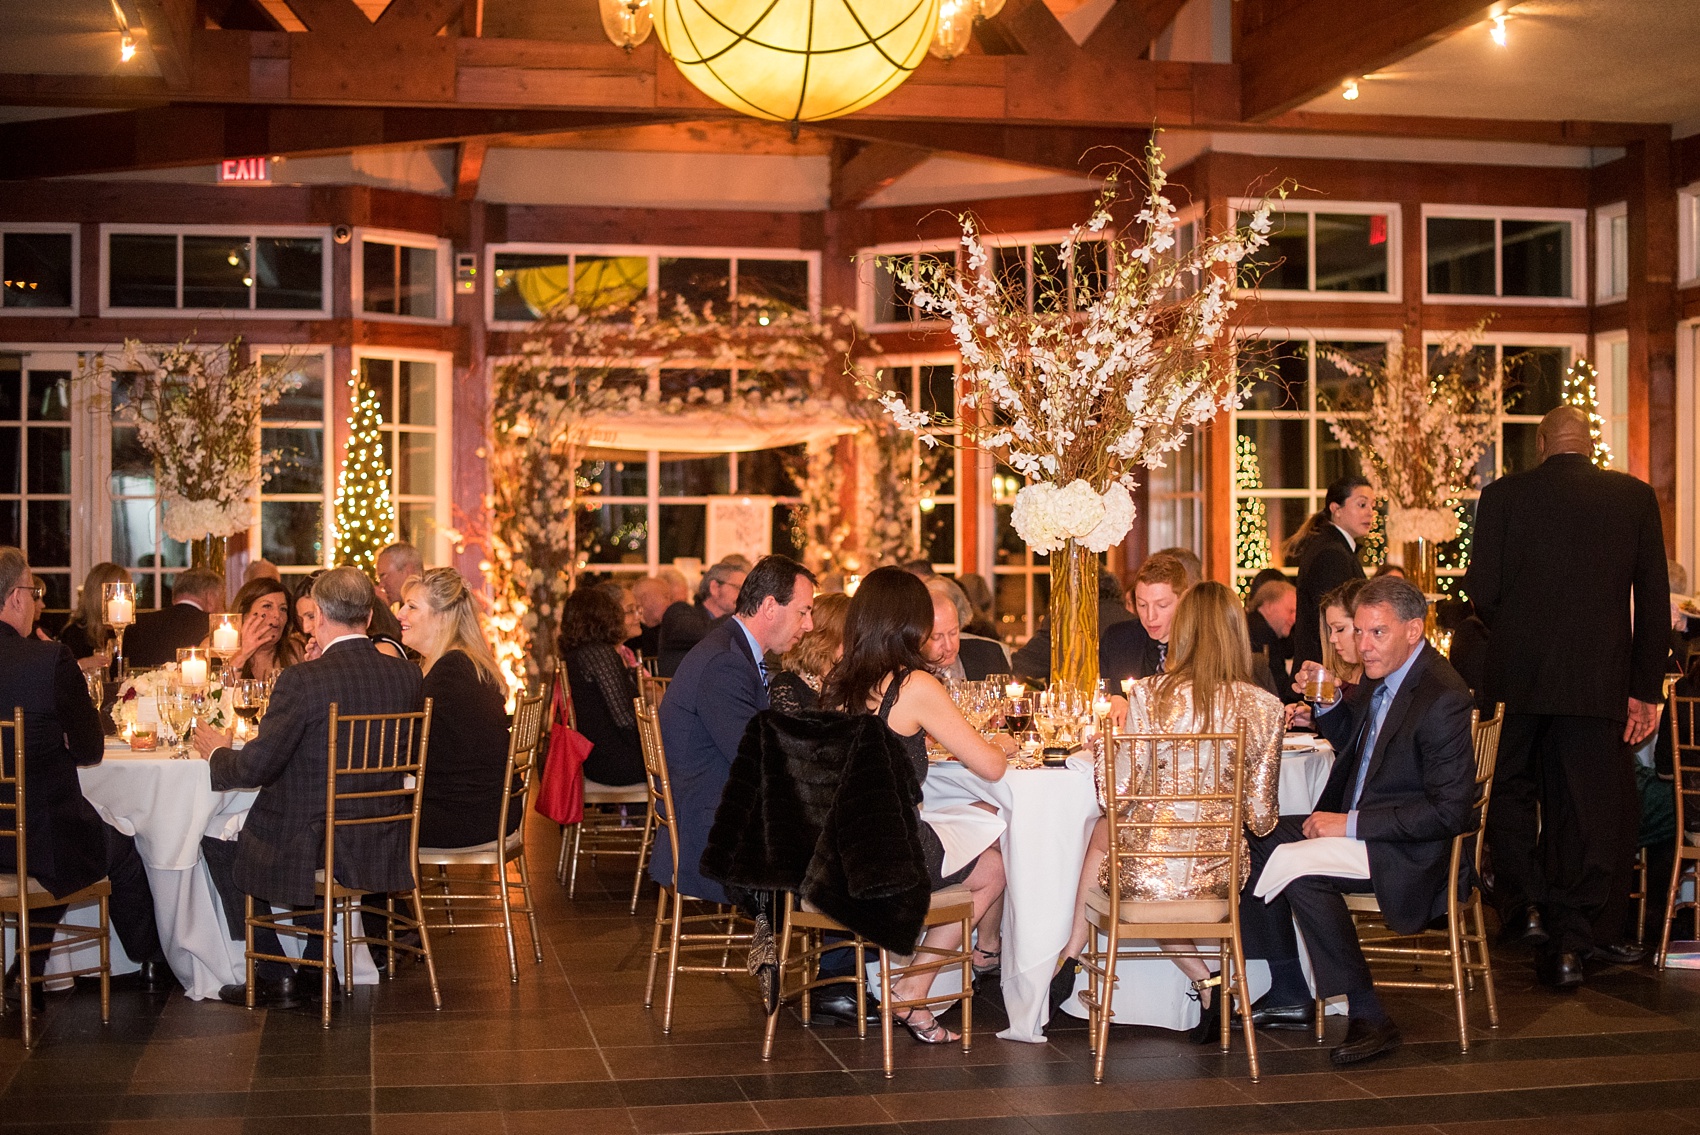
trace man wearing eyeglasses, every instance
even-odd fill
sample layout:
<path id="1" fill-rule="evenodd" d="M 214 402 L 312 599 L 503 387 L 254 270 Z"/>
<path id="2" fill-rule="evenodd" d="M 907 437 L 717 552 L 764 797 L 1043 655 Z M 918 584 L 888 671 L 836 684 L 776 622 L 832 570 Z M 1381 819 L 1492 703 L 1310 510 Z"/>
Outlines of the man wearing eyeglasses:
<path id="1" fill-rule="evenodd" d="M 67 646 L 32 636 L 43 593 L 19 548 L 0 546 L 0 714 L 10 719 L 18 708 L 24 712 L 26 793 L 25 846 L 29 878 L 55 896 L 69 895 L 107 877 L 112 881 L 111 920 L 129 956 L 143 960 L 142 982 L 149 987 L 165 984 L 170 978 L 157 934 L 151 892 L 134 841 L 106 825 L 82 794 L 76 768 L 100 763 L 105 748 L 100 720 L 79 667 Z M 67 908 L 57 906 L 33 912 L 31 944 L 49 943 Z M 16 871 L 16 851 L 12 840 L 0 841 L 0 872 Z M 44 973 L 48 955 L 46 951 L 31 954 L 31 973 Z M 17 757 L 9 743 L 4 756 L 7 774 L 15 774 Z M 10 785 L 0 788 L 0 802 L 14 800 Z M 8 998 L 18 993 L 19 986 L 7 980 Z"/>

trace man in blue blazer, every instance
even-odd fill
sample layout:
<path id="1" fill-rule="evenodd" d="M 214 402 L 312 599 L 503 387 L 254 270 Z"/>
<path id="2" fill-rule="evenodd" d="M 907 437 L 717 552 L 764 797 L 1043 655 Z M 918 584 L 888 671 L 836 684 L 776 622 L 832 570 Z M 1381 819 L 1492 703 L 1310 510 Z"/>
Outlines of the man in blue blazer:
<path id="1" fill-rule="evenodd" d="M 682 660 L 658 711 L 670 776 L 680 850 L 676 885 L 685 896 L 718 903 L 729 901 L 721 885 L 702 876 L 699 863 L 745 727 L 757 713 L 768 708 L 766 654 L 788 652 L 811 627 L 815 577 L 807 568 L 785 556 L 771 555 L 760 560 L 744 579 L 733 618 L 712 629 Z M 660 885 L 674 884 L 674 867 L 669 843 L 658 840 L 651 859 L 650 874 Z"/>

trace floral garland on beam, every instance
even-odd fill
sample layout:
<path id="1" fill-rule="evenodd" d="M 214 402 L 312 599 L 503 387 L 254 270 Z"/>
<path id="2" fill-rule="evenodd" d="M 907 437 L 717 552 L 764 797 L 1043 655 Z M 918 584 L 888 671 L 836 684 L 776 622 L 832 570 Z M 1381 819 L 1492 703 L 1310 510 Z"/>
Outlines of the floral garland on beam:
<path id="1" fill-rule="evenodd" d="M 964 266 L 899 256 L 882 261 L 909 292 L 918 310 L 948 321 L 962 357 L 960 418 L 910 409 L 900 396 L 863 382 L 899 426 L 935 445 L 929 430 L 943 429 L 998 457 L 1030 482 L 1016 496 L 1012 522 L 1029 548 L 1043 555 L 1073 540 L 1098 553 L 1123 540 L 1136 514 L 1130 492 L 1138 467 L 1161 468 L 1199 426 L 1240 402 L 1229 333 L 1244 262 L 1269 240 L 1270 203 L 1262 202 L 1247 224 L 1204 237 L 1189 251 L 1177 246 L 1177 211 L 1167 194 L 1162 150 L 1152 141 L 1142 167 L 1113 166 L 1088 221 L 1075 225 L 1062 245 L 1055 275 L 1034 266 L 1034 299 L 1029 304 L 1026 283 L 1007 288 L 989 268 L 989 254 L 973 216 L 960 216 Z M 1103 237 L 1109 264 L 1100 280 L 1074 262 L 1082 242 Z M 1114 209 L 1137 204 L 1128 235 L 1111 235 Z"/>

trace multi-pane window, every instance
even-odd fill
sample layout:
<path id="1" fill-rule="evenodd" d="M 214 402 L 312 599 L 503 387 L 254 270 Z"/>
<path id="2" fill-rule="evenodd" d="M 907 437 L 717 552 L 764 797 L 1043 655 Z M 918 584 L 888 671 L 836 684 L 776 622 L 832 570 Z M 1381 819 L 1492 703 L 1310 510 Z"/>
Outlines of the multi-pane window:
<path id="1" fill-rule="evenodd" d="M 328 310 L 326 240 L 318 229 L 242 231 L 198 228 L 176 231 L 151 227 L 103 226 L 104 314 L 166 310 L 192 312 L 247 310 L 256 313 L 323 313 Z"/>
<path id="2" fill-rule="evenodd" d="M 491 250 L 491 320 L 496 323 L 531 323 L 550 310 L 569 305 L 590 309 L 660 295 L 677 298 L 698 311 L 708 307 L 721 314 L 735 304 L 752 319 L 765 322 L 773 311 L 814 309 L 818 292 L 818 254 L 780 250 L 740 250 L 694 249 L 677 251 L 631 248 L 506 245 Z"/>
<path id="3" fill-rule="evenodd" d="M 72 370 L 36 366 L 25 356 L 0 353 L 0 544 L 21 547 L 38 581 L 46 587 L 45 601 L 50 608 L 68 608 L 72 593 L 71 501 L 73 466 L 71 392 Z"/>
<path id="4" fill-rule="evenodd" d="M 1686 284 L 1700 278 L 1700 182 L 1686 188 L 1678 193 L 1679 257 L 1679 279 Z"/>
<path id="5" fill-rule="evenodd" d="M 1427 299 L 1442 301 L 1472 297 L 1494 297 L 1514 301 L 1578 300 L 1581 249 L 1577 233 L 1585 214 L 1573 211 L 1507 210 L 1500 213 L 1448 206 L 1424 209 L 1424 238 Z"/>
<path id="6" fill-rule="evenodd" d="M 1594 214 L 1596 249 L 1596 302 L 1608 302 L 1626 298 L 1628 286 L 1628 223 L 1626 203 L 1618 203 L 1597 209 Z"/>
<path id="7" fill-rule="evenodd" d="M 436 320 L 444 317 L 445 290 L 440 275 L 446 264 L 446 255 L 434 239 L 379 236 L 362 236 L 360 263 L 361 273 L 360 290 L 362 311 L 368 314 L 396 316 Z"/>
<path id="8" fill-rule="evenodd" d="M 262 352 L 261 361 L 283 367 L 295 380 L 278 402 L 263 409 L 260 440 L 261 450 L 269 475 L 261 487 L 256 555 L 272 561 L 286 577 L 305 573 L 327 565 L 334 538 L 329 530 L 327 502 L 335 488 L 327 444 L 328 427 L 326 382 L 330 367 L 324 351 Z"/>
<path id="9" fill-rule="evenodd" d="M 1010 643 L 1023 642 L 1037 631 L 1047 617 L 1050 593 L 1050 561 L 1048 557 L 1036 556 L 1016 532 L 1012 520 L 1015 498 L 1026 483 L 1023 477 L 1005 464 L 983 453 L 981 471 L 989 474 L 991 506 L 993 618 L 1000 638 Z"/>
<path id="10" fill-rule="evenodd" d="M 1397 294 L 1398 271 L 1394 251 L 1398 245 L 1397 206 L 1285 202 L 1283 209 L 1272 213 L 1268 244 L 1247 260 L 1243 269 L 1245 281 L 1268 294 L 1299 295 L 1323 293 L 1335 298 L 1357 295 L 1384 299 Z M 1236 209 L 1249 211 L 1251 204 L 1236 201 Z"/>
<path id="11" fill-rule="evenodd" d="M 116 412 L 127 403 L 136 376 L 122 372 L 112 375 L 111 395 L 114 412 L 110 427 L 110 452 L 108 490 L 111 508 L 110 560 L 130 570 L 137 588 L 139 606 L 147 608 L 165 603 L 174 574 L 189 565 L 189 547 L 166 536 L 163 526 L 163 506 L 157 490 L 153 460 L 141 444 L 135 427 L 121 424 Z"/>
<path id="12" fill-rule="evenodd" d="M 959 262 L 954 242 L 934 242 L 929 244 L 863 250 L 858 258 L 863 264 L 862 275 L 866 281 L 862 303 L 864 322 L 871 326 L 897 327 L 939 321 L 937 314 L 921 312 L 914 304 L 910 293 L 887 264 L 876 257 L 900 257 L 907 260 L 913 269 L 925 264 L 952 266 Z"/>
<path id="13" fill-rule="evenodd" d="M 20 311 L 33 314 L 45 310 L 69 311 L 75 308 L 75 235 L 73 229 L 30 228 L 0 230 L 0 312 Z"/>
<path id="14" fill-rule="evenodd" d="M 1202 432 L 1195 429 L 1184 448 L 1167 455 L 1165 466 L 1148 471 L 1148 547 L 1154 550 L 1172 547 L 1185 547 L 1202 556 L 1204 539 L 1204 449 Z"/>
<path id="15" fill-rule="evenodd" d="M 1011 296 L 1024 303 L 1029 311 L 1048 312 L 1072 309 L 1085 290 L 1097 291 L 1103 287 L 1109 268 L 1109 247 L 1101 238 L 1081 241 L 1072 262 L 1065 265 L 1061 253 L 1062 234 L 1054 238 L 1012 237 L 987 239 L 989 254 L 986 268 Z M 916 269 L 926 264 L 961 265 L 954 242 L 883 246 L 861 250 L 858 259 L 864 264 L 862 305 L 865 322 L 872 326 L 891 328 L 941 322 L 936 313 L 923 313 L 914 306 L 910 293 L 889 266 L 890 259 L 906 259 Z"/>
<path id="16" fill-rule="evenodd" d="M 938 438 L 936 446 L 915 445 L 910 481 L 921 488 L 912 517 L 919 555 L 941 570 L 954 571 L 958 561 L 959 491 L 957 461 L 959 440 L 957 434 L 934 430 L 924 431 Z M 957 414 L 956 366 L 952 363 L 920 363 L 882 367 L 884 378 L 903 393 L 913 409 L 954 418 Z"/>
<path id="17" fill-rule="evenodd" d="M 376 392 L 380 412 L 385 455 L 391 469 L 391 498 L 395 511 L 398 537 L 421 549 L 428 563 L 436 562 L 437 530 L 447 519 L 439 515 L 448 457 L 442 441 L 449 435 L 440 420 L 438 359 L 396 358 L 360 354 L 359 365 L 362 381 Z"/>

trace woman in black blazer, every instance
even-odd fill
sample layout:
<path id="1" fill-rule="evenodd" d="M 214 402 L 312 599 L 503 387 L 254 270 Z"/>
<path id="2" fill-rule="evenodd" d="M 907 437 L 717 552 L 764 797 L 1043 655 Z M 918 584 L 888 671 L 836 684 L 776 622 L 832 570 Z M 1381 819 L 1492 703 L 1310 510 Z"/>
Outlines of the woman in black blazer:
<path id="1" fill-rule="evenodd" d="M 1324 508 L 1311 516 L 1284 548 L 1287 562 L 1299 565 L 1296 580 L 1300 616 L 1291 635 L 1293 674 L 1304 661 L 1322 661 L 1320 622 L 1310 614 L 1321 610 L 1320 603 L 1326 594 L 1350 580 L 1366 578 L 1356 547 L 1368 534 L 1375 520 L 1375 497 L 1367 481 L 1359 476 L 1347 476 L 1335 481 L 1327 489 Z"/>
<path id="2" fill-rule="evenodd" d="M 509 743 L 505 688 L 477 616 L 471 592 L 457 570 L 441 566 L 407 583 L 398 615 L 405 645 L 419 653 L 424 674 L 423 696 L 433 700 L 419 841 L 423 847 L 454 848 L 485 844 L 495 839 Z M 503 834 L 516 831 L 523 817 L 524 799 L 511 798 Z"/>
<path id="3" fill-rule="evenodd" d="M 629 636 L 626 618 L 619 602 L 602 586 L 585 584 L 569 595 L 563 606 L 558 646 L 570 687 L 576 727 L 594 747 L 582 766 L 585 780 L 614 788 L 643 783 L 646 777 L 633 703 L 638 693 L 635 673 L 622 656 L 619 648 Z"/>

